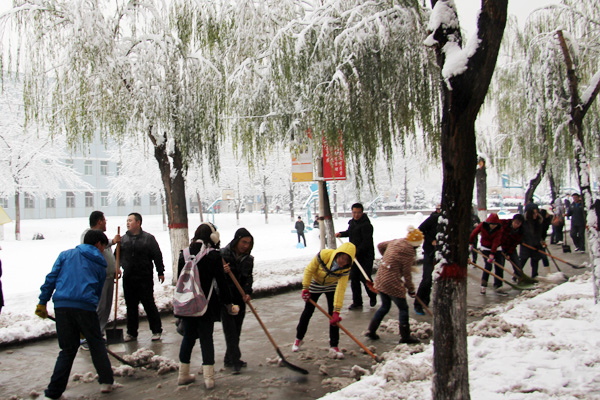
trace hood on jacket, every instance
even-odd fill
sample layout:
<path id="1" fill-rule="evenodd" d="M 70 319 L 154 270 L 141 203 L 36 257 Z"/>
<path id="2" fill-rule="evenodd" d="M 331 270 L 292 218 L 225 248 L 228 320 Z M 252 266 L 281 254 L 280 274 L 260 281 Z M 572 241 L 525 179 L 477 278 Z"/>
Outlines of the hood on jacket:
<path id="1" fill-rule="evenodd" d="M 97 247 L 93 245 L 87 244 L 81 244 L 76 246 L 76 248 L 83 256 L 91 261 L 101 265 L 105 268 L 107 267 L 107 263 L 103 255 Z"/>
<path id="2" fill-rule="evenodd" d="M 349 266 L 347 267 L 349 268 L 355 260 L 356 251 L 356 247 L 353 243 L 349 242 L 344 242 L 341 246 L 336 249 L 335 249 L 328 262 L 327 263 L 327 268 L 330 268 L 336 256 L 340 253 L 344 253 L 350 256 L 351 257 L 351 261 Z"/>
<path id="3" fill-rule="evenodd" d="M 235 251 L 238 243 L 240 239 L 246 237 L 250 237 L 251 239 L 251 244 L 246 253 L 244 254 L 250 254 L 253 248 L 254 240 L 253 236 L 250 233 L 247 229 L 243 228 L 239 228 L 234 234 L 234 238 L 228 245 L 231 251 Z"/>
<path id="4" fill-rule="evenodd" d="M 485 222 L 493 224 L 500 224 L 501 222 L 500 218 L 499 217 L 496 213 L 491 213 L 488 217 Z"/>

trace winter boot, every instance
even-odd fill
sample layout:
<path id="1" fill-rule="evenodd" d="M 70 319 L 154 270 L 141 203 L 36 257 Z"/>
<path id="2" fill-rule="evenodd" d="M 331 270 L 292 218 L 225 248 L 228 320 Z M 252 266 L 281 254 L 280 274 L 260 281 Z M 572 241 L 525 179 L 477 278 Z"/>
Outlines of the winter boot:
<path id="1" fill-rule="evenodd" d="M 203 365 L 203 374 L 205 386 L 208 389 L 213 389 L 215 384 L 214 377 L 214 365 Z"/>
<path id="2" fill-rule="evenodd" d="M 401 326 L 400 324 L 400 329 L 401 339 L 399 343 L 412 344 L 416 344 L 421 342 L 416 338 L 412 337 L 410 334 L 410 328 L 409 324 L 402 324 Z"/>
<path id="3" fill-rule="evenodd" d="M 186 385 L 195 381 L 195 375 L 191 374 L 190 373 L 190 364 L 188 363 L 180 363 L 179 373 L 178 380 L 178 385 Z"/>
<path id="4" fill-rule="evenodd" d="M 371 339 L 372 340 L 378 340 L 379 336 L 376 332 L 379 327 L 379 324 L 374 322 L 375 321 L 371 321 L 369 325 L 365 334 L 365 336 Z"/>

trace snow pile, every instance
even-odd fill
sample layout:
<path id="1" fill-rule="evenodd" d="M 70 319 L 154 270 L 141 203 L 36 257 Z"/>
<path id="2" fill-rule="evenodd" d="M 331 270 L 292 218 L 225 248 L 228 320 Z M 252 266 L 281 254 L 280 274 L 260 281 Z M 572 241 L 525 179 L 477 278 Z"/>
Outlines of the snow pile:
<path id="1" fill-rule="evenodd" d="M 575 398 L 600 399 L 600 361 L 598 332 L 600 328 L 600 307 L 594 304 L 591 273 L 587 272 L 545 292 L 543 288 L 532 291 L 523 291 L 523 295 L 503 305 L 487 310 L 490 314 L 468 326 L 469 372 L 471 398 L 476 399 L 558 399 Z M 337 392 L 326 395 L 324 399 L 431 399 L 433 345 L 421 345 L 416 346 L 400 345 L 393 351 L 384 354 L 385 363 L 374 366 L 373 374 Z"/>

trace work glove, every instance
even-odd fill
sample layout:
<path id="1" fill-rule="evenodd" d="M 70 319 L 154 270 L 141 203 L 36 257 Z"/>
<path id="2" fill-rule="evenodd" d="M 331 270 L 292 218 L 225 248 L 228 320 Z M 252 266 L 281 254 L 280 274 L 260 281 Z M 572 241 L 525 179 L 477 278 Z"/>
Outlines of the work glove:
<path id="1" fill-rule="evenodd" d="M 240 310 L 238 305 L 232 304 L 227 304 L 226 307 L 228 314 L 233 315 L 238 315 L 239 311 Z"/>
<path id="2" fill-rule="evenodd" d="M 472 253 L 473 251 L 473 246 L 471 243 L 469 246 L 469 253 Z"/>
<path id="3" fill-rule="evenodd" d="M 491 263 L 493 263 L 494 259 L 494 254 L 492 253 L 490 253 L 488 257 L 488 261 Z"/>
<path id="4" fill-rule="evenodd" d="M 310 291 L 307 289 L 303 289 L 302 292 L 302 298 L 305 302 L 309 300 L 310 298 Z"/>
<path id="5" fill-rule="evenodd" d="M 416 292 L 410 292 L 408 293 L 411 298 L 415 298 L 416 296 Z"/>
<path id="6" fill-rule="evenodd" d="M 48 315 L 46 305 L 38 304 L 36 307 L 35 314 L 41 318 L 44 319 L 48 318 Z"/>
<path id="7" fill-rule="evenodd" d="M 334 326 L 339 322 L 341 322 L 342 318 L 340 317 L 339 312 L 334 312 L 331 319 L 330 320 L 330 324 Z"/>

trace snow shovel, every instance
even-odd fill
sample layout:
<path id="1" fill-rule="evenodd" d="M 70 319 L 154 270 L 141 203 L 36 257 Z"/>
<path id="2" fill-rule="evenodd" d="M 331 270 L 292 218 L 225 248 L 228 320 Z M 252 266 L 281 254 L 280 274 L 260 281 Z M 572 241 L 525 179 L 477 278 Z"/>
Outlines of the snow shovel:
<path id="1" fill-rule="evenodd" d="M 374 294 L 378 294 L 379 293 L 377 289 L 376 290 L 372 281 L 368 276 L 363 268 L 356 258 L 355 257 L 354 262 L 357 266 L 365 278 L 366 280 L 366 284 L 370 291 L 374 293 Z M 344 243 L 338 236 L 338 241 L 342 244 Z"/>
<path id="2" fill-rule="evenodd" d="M 120 241 L 116 248 L 116 267 L 115 286 L 114 325 L 112 329 L 106 330 L 107 344 L 115 344 L 124 342 L 123 329 L 117 329 L 117 320 L 118 298 L 118 285 L 120 268 L 119 264 L 120 252 Z M 120 237 L 120 225 L 118 228 L 118 234 Z"/>
<path id="3" fill-rule="evenodd" d="M 560 258 L 547 253 L 527 244 L 523 243 L 521 244 L 525 246 L 526 247 L 535 250 L 552 258 L 562 262 L 570 266 L 575 269 L 581 269 L 585 268 L 585 266 L 577 265 L 571 263 Z"/>
<path id="4" fill-rule="evenodd" d="M 251 310 L 262 328 L 267 336 L 269 340 L 275 349 L 283 364 L 283 365 L 292 370 L 306 375 L 306 374 L 310 373 L 307 370 L 292 364 L 286 360 L 284 356 L 271 335 L 262 321 L 259 316 L 257 312 L 249 300 L 245 302 Z M 243 289 L 231 271 L 229 271 L 228 274 L 242 296 L 243 299 L 246 295 Z"/>
<path id="5" fill-rule="evenodd" d="M 492 260 L 493 264 L 497 266 L 506 272 L 510 274 L 521 282 L 527 284 L 534 284 L 539 282 L 538 280 L 527 275 L 521 270 L 521 276 L 519 276 L 509 270 L 494 260 Z M 474 248 L 473 251 L 477 252 L 479 254 L 483 257 L 489 262 L 489 257 L 487 256 L 482 252 L 477 249 Z"/>
<path id="6" fill-rule="evenodd" d="M 147 362 L 140 364 L 135 364 L 128 361 L 123 358 L 116 353 L 112 351 L 106 346 L 107 353 L 109 354 L 122 363 L 130 366 L 135 368 L 136 367 L 142 367 L 150 363 L 151 362 Z M 56 322 L 56 320 L 54 316 L 48 315 L 48 318 L 53 321 Z"/>
<path id="7" fill-rule="evenodd" d="M 513 288 L 519 290 L 531 290 L 535 289 L 534 285 L 528 284 L 530 285 L 516 285 L 502 278 L 493 272 L 492 271 L 488 271 L 484 268 L 474 263 L 470 260 L 469 259 L 468 263 L 495 277 L 496 278 L 507 284 Z"/>
<path id="8" fill-rule="evenodd" d="M 335 324 L 350 337 L 354 341 L 369 355 L 377 362 L 381 362 L 381 358 L 375 355 L 363 344 L 353 335 L 345 328 L 338 322 Z M 330 320 L 332 318 L 325 309 L 320 306 L 313 300 L 309 298 L 308 301 L 323 313 Z"/>

